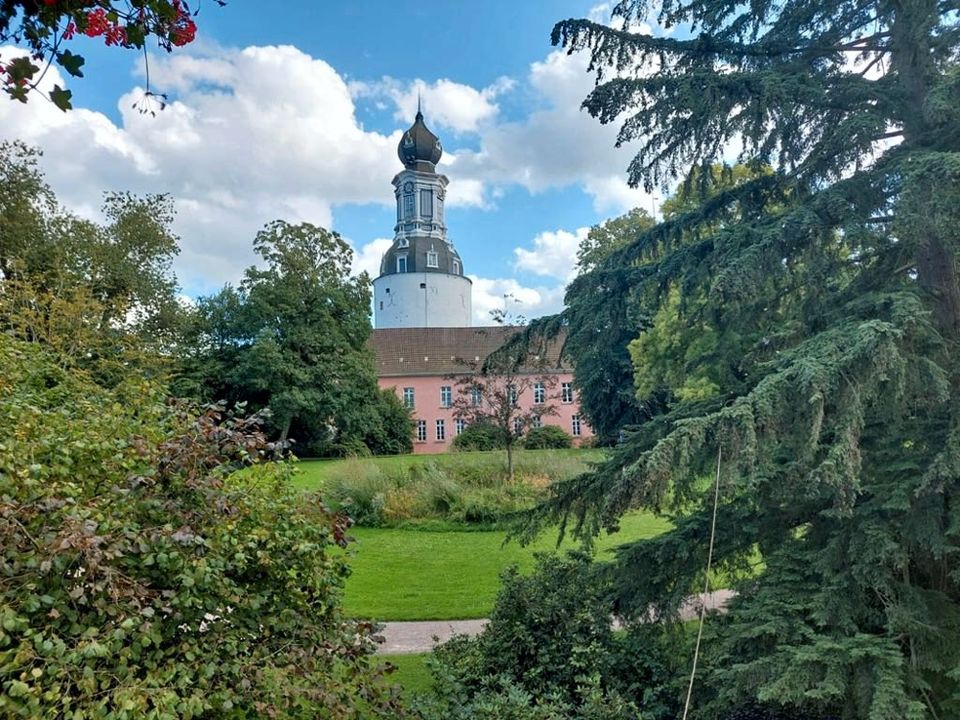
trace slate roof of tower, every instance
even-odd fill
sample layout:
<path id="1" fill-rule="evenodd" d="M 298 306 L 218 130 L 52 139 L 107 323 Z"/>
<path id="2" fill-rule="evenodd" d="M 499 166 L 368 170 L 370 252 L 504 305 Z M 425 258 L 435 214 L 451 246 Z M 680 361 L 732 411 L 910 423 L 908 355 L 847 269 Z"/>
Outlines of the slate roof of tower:
<path id="1" fill-rule="evenodd" d="M 370 345 L 375 352 L 377 373 L 380 377 L 403 376 L 439 376 L 468 373 L 523 328 L 512 326 L 494 326 L 489 327 L 417 328 L 390 328 L 373 330 Z M 564 338 L 562 335 L 546 343 L 543 356 L 533 357 L 526 372 L 570 372 L 571 368 L 558 360 Z"/>
<path id="2" fill-rule="evenodd" d="M 463 264 L 458 253 L 454 247 L 445 241 L 429 237 L 408 237 L 406 241 L 410 244 L 406 247 L 400 247 L 400 238 L 396 239 L 381 259 L 380 276 L 397 273 L 397 255 L 404 255 L 407 259 L 407 265 L 406 272 L 431 272 L 463 275 Z M 435 252 L 437 256 L 436 266 L 428 266 L 428 252 Z M 454 268 L 454 260 L 458 263 L 459 267 Z"/>

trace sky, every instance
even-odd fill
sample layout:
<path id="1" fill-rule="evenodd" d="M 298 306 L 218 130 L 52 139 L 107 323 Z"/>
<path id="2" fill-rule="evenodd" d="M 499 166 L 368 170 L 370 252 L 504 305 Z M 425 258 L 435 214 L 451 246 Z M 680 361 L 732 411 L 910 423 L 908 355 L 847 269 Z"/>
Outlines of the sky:
<path id="1" fill-rule="evenodd" d="M 37 95 L 26 105 L 0 99 L 0 140 L 19 138 L 44 150 L 43 170 L 64 206 L 83 216 L 98 219 L 104 191 L 169 194 L 175 199 L 181 252 L 173 266 L 186 297 L 204 296 L 241 279 L 245 268 L 256 261 L 251 245 L 256 232 L 272 219 L 312 223 L 338 231 L 355 248 L 355 270 L 377 274 L 381 255 L 390 245 L 395 217 L 392 177 L 403 168 L 395 152 L 402 132 L 412 123 L 420 93 L 426 123 L 442 140 L 445 152 L 438 169 L 449 177 L 446 224 L 473 284 L 474 324 L 490 324 L 490 310 L 504 307 L 529 319 L 561 310 L 564 287 L 575 271 L 576 248 L 590 226 L 639 206 L 652 209 L 658 199 L 626 184 L 626 168 L 637 147 L 615 148 L 617 126 L 602 126 L 579 108 L 595 79 L 586 72 L 587 59 L 550 46 L 553 23 L 571 16 L 609 22 L 609 6 L 588 0 L 498 0 L 425 3 L 402 0 L 290 0 L 281 4 L 232 0 L 224 7 L 202 0 L 195 43 L 170 53 L 151 48 L 148 58 L 152 90 L 168 93 L 168 105 L 156 114 L 144 113 L 144 57 L 77 36 L 75 50 L 86 57 L 85 78 L 66 80 L 52 69 L 44 82 L 71 88 L 75 109 L 65 114 Z M 655 24 L 639 30 L 657 33 Z"/>

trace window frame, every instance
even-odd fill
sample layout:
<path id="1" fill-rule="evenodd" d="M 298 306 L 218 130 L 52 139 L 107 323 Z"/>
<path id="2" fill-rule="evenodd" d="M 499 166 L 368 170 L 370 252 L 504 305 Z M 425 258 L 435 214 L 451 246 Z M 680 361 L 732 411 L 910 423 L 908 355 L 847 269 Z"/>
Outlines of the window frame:
<path id="1" fill-rule="evenodd" d="M 445 442 L 446 440 L 445 419 L 436 419 L 436 442 Z"/>
<path id="2" fill-rule="evenodd" d="M 415 408 L 415 388 L 411 387 L 403 387 L 402 400 L 405 408 L 411 409 Z"/>
<path id="3" fill-rule="evenodd" d="M 418 419 L 416 428 L 417 436 L 417 442 L 424 443 L 427 441 L 427 425 L 426 420 Z"/>

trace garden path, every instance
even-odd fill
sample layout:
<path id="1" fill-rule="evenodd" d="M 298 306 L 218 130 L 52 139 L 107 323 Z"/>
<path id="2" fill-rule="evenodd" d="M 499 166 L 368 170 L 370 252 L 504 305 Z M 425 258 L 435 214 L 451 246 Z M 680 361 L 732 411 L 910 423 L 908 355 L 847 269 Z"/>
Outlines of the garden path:
<path id="1" fill-rule="evenodd" d="M 487 623 L 487 619 L 467 620 L 422 621 L 408 622 L 386 622 L 381 634 L 385 639 L 378 649 L 378 653 L 387 655 L 429 652 L 436 644 L 444 642 L 456 634 L 477 635 Z M 682 621 L 696 620 L 699 616 L 701 603 L 705 604 L 707 609 L 722 611 L 734 594 L 732 590 L 724 589 L 689 597 L 681 607 L 680 616 Z"/>

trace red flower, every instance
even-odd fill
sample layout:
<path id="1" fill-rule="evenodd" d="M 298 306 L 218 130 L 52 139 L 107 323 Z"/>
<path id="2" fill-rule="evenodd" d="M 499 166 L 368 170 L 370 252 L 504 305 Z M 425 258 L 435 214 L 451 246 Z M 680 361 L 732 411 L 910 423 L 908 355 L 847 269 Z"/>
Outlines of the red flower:
<path id="1" fill-rule="evenodd" d="M 63 35 L 63 39 L 68 40 L 72 39 L 75 34 L 77 29 L 76 24 L 72 21 L 70 21 L 67 26 L 65 30 Z"/>
<path id="2" fill-rule="evenodd" d="M 196 25 L 190 18 L 181 17 L 178 23 L 171 30 L 170 38 L 172 43 L 177 46 L 182 46 L 194 41 L 196 32 Z"/>
<path id="3" fill-rule="evenodd" d="M 110 27 L 110 23 L 107 17 L 106 11 L 102 8 L 98 8 L 90 12 L 86 15 L 87 23 L 85 34 L 89 37 L 94 37 L 105 34 Z"/>
<path id="4" fill-rule="evenodd" d="M 127 43 L 127 33 L 125 27 L 118 24 L 107 29 L 105 39 L 106 45 L 118 45 L 125 46 Z"/>

